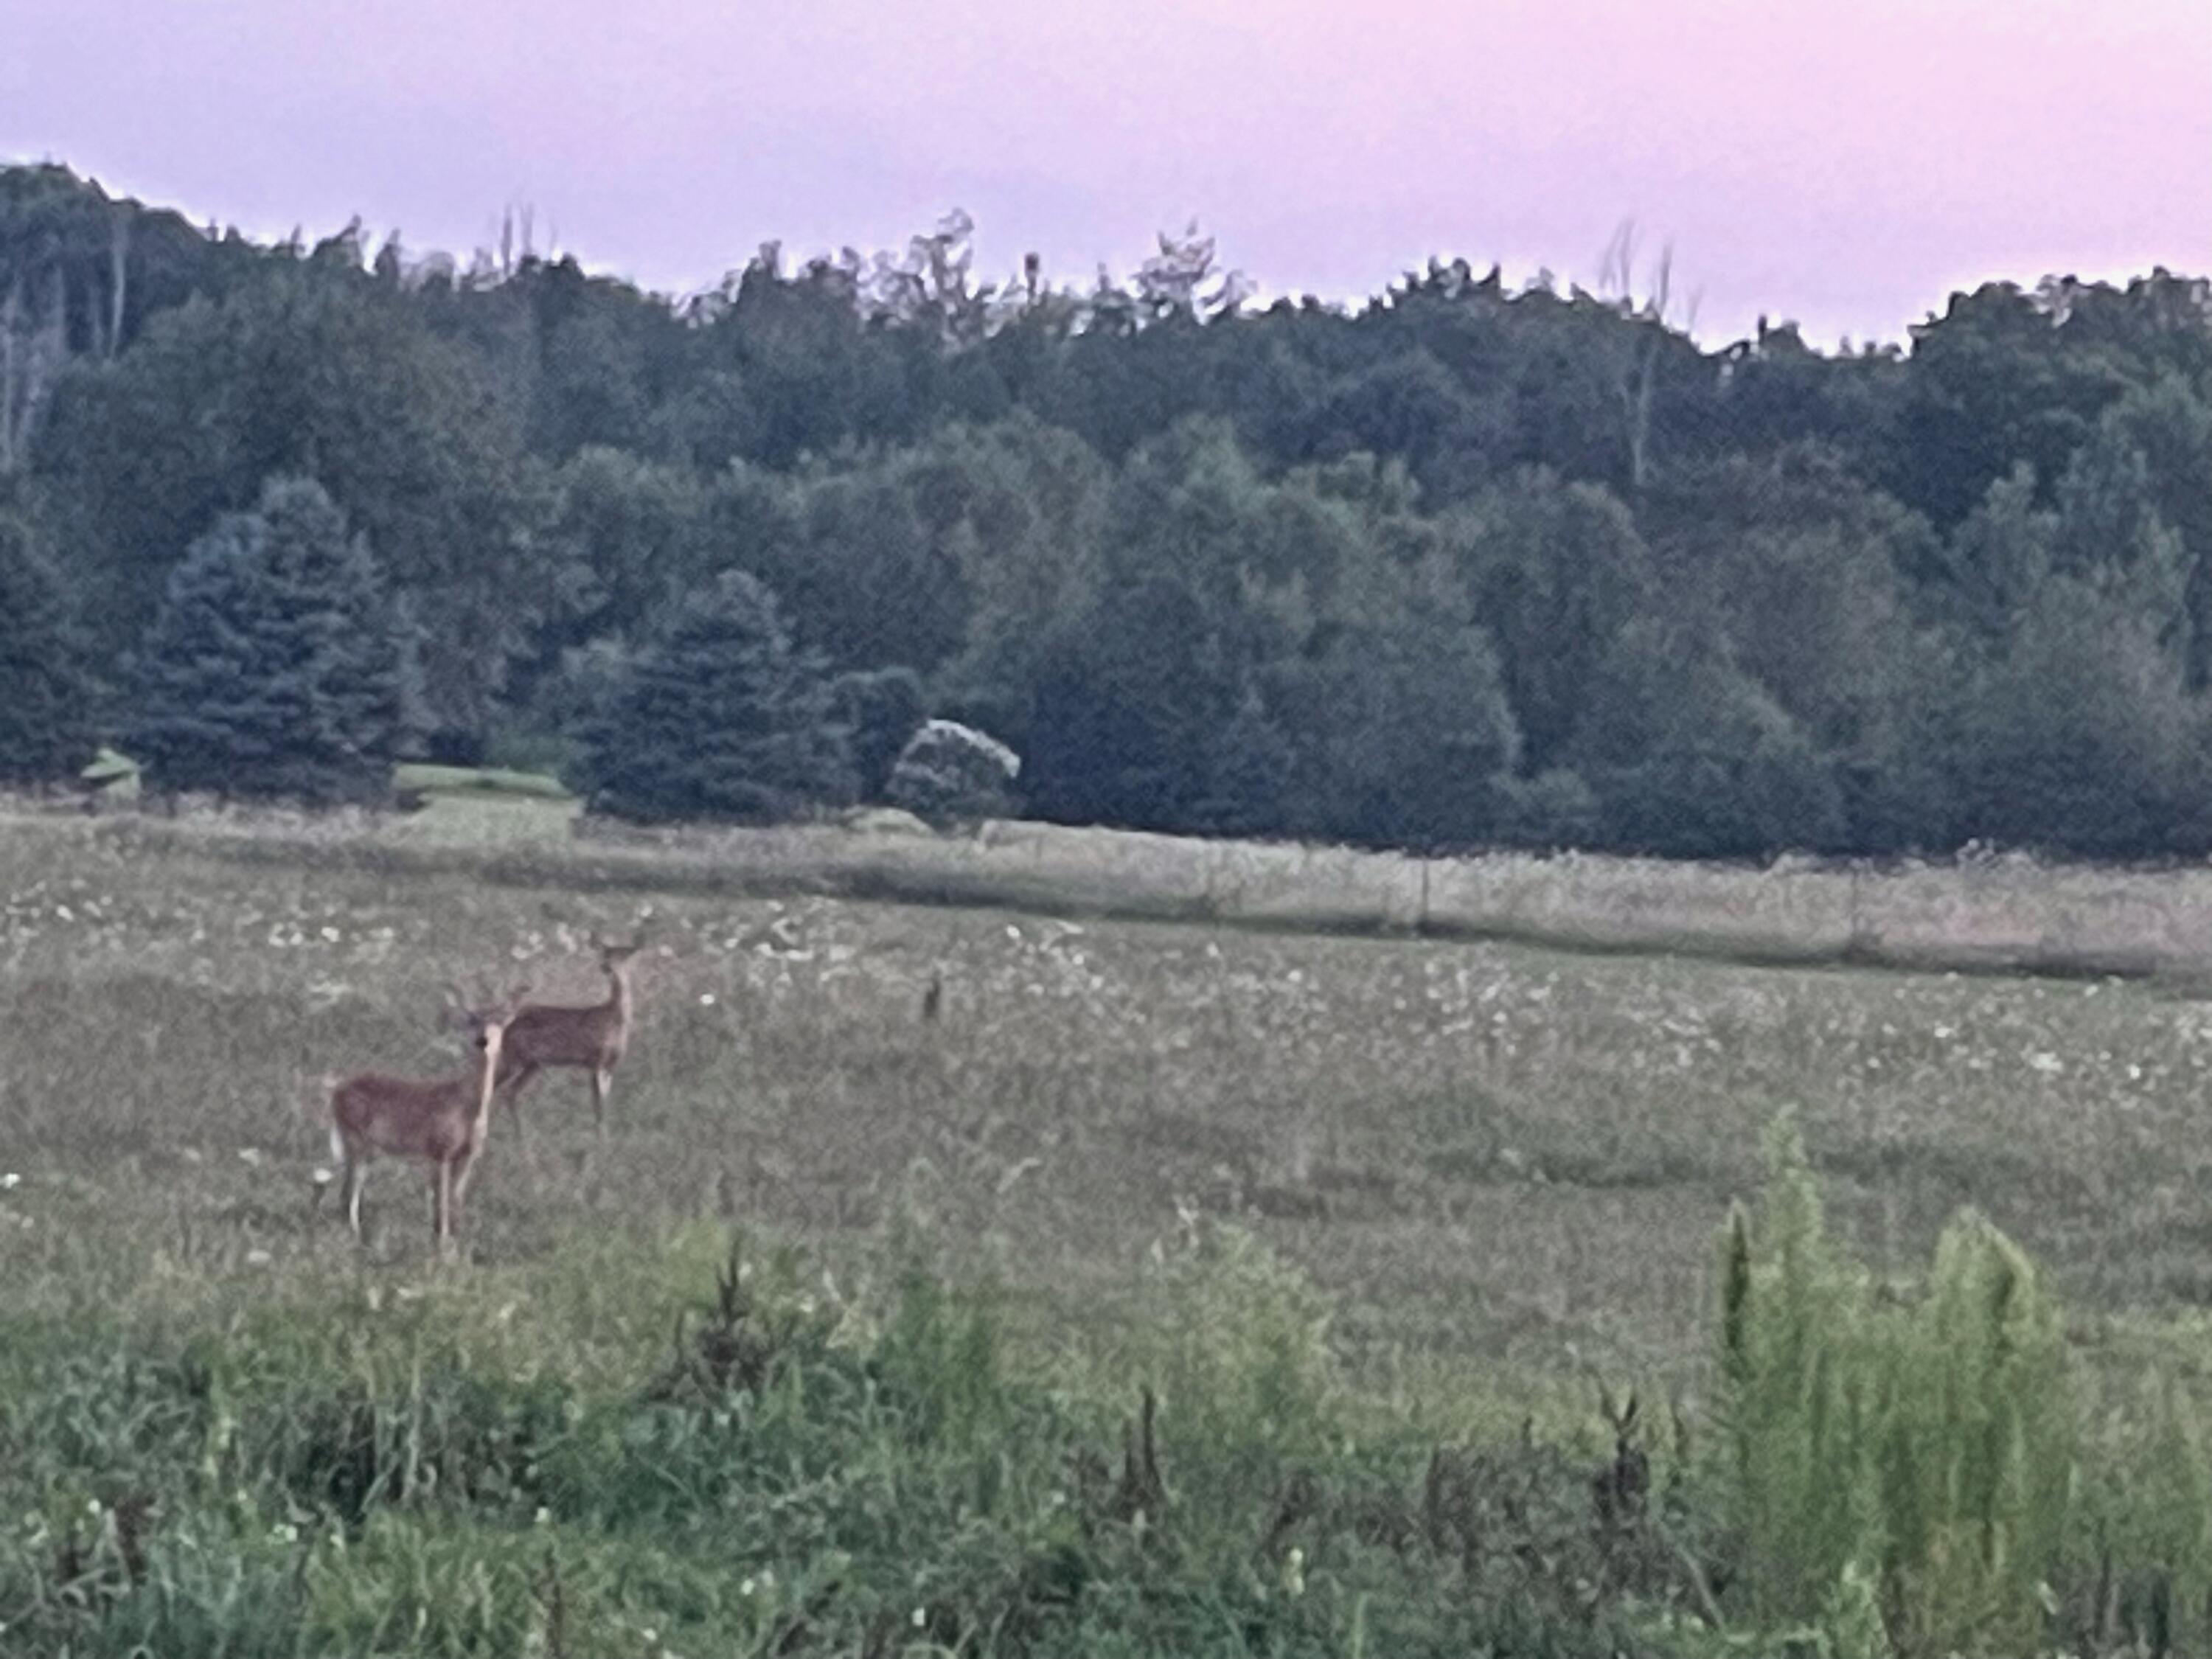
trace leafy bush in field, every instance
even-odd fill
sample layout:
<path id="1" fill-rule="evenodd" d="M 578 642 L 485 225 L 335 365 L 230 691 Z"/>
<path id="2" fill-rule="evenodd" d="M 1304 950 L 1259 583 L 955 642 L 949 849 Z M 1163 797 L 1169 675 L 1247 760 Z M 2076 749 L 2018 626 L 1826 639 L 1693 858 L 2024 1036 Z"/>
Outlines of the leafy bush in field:
<path id="1" fill-rule="evenodd" d="M 987 734 L 951 720 L 931 720 L 912 736 L 890 774 L 884 797 L 889 803 L 938 824 L 1008 815 L 1012 810 L 1012 786 L 1022 763 L 1012 750 Z"/>
<path id="2" fill-rule="evenodd" d="M 1754 1607 L 1769 1620 L 1815 1618 L 1855 1573 L 1870 1576 L 1899 1652 L 2035 1651 L 2065 1535 L 2077 1426 L 2058 1318 L 2021 1252 L 1978 1215 L 1964 1213 L 1943 1233 L 1924 1293 L 1911 1306 L 1878 1299 L 1867 1275 L 1831 1246 L 1802 1147 L 1787 1130 L 1774 1143 L 1774 1171 L 1756 1227 L 1739 1211 L 1723 1240 L 1722 1364 L 1726 1389 L 1725 1424 L 1741 1531 L 1743 1570 Z"/>
<path id="3" fill-rule="evenodd" d="M 2175 1377 L 2154 1370 L 2131 1377 L 2104 1409 L 2090 1413 L 2088 1436 L 2098 1455 L 2083 1471 L 2065 1564 L 2066 1612 L 2070 1626 L 2108 1646 L 2132 1639 L 2155 1654 L 2212 1652 L 2212 1455 L 2199 1410 Z"/>

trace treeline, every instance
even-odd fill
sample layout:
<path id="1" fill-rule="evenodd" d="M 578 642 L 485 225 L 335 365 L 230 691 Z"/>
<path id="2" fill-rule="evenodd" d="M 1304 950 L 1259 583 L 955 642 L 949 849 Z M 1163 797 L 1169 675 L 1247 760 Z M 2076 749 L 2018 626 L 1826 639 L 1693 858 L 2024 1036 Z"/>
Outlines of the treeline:
<path id="1" fill-rule="evenodd" d="M 116 739 L 174 785 L 343 796 L 397 753 L 556 766 L 620 809 L 627 775 L 653 775 L 651 815 L 759 816 L 877 791 L 905 726 L 942 714 L 1012 744 L 1026 811 L 1056 820 L 1426 847 L 1577 844 L 1690 855 L 1952 848 L 1972 837 L 2112 857 L 2212 850 L 2212 287 L 2160 271 L 2119 288 L 2063 279 L 1959 294 L 1902 349 L 1814 350 L 1786 324 L 1709 352 L 1675 325 L 1661 270 L 1619 249 L 1602 293 L 1436 262 L 1356 312 L 1304 299 L 1258 307 L 1203 240 L 1170 238 L 1127 280 L 980 282 L 957 217 L 894 256 L 786 262 L 771 245 L 714 291 L 678 304 L 513 246 L 462 266 L 361 234 L 264 246 L 106 195 L 58 167 L 0 173 L 0 770 L 38 779 Z"/>

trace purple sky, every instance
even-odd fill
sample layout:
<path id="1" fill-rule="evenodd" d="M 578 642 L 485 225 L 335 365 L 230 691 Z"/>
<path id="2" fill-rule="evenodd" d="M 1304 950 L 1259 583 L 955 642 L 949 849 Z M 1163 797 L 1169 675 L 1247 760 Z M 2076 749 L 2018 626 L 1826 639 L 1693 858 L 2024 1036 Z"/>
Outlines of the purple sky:
<path id="1" fill-rule="evenodd" d="M 975 215 L 985 274 L 1009 272 L 1030 246 L 1062 280 L 1134 265 L 1154 231 L 1197 218 L 1268 292 L 1366 295 L 1433 252 L 1593 282 L 1614 227 L 1633 217 L 1649 246 L 1674 242 L 1678 289 L 1698 292 L 1700 336 L 1732 336 L 1760 312 L 1801 319 L 1812 338 L 1898 338 L 1955 287 L 1992 276 L 2128 276 L 2154 264 L 2212 274 L 2212 0 L 1416 0 L 1394 7 L 1261 0 L 15 0 L 0 40 L 0 159 L 61 159 L 118 189 L 264 234 L 333 230 L 356 212 L 419 250 L 485 245 L 504 204 L 522 203 L 582 261 L 672 292 L 708 285 L 772 236 L 794 252 L 895 246 L 956 204 Z"/>

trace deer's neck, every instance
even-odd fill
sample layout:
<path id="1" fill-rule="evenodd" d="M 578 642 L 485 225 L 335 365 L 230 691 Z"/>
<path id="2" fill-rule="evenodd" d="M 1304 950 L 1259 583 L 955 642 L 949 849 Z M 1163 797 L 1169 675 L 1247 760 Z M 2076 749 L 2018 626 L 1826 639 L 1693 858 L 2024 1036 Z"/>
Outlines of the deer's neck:
<path id="1" fill-rule="evenodd" d="M 633 1011 L 633 1000 L 628 965 L 607 969 L 610 984 L 610 998 L 605 1006 L 615 1019 L 618 1030 L 626 1035 L 630 1028 Z"/>

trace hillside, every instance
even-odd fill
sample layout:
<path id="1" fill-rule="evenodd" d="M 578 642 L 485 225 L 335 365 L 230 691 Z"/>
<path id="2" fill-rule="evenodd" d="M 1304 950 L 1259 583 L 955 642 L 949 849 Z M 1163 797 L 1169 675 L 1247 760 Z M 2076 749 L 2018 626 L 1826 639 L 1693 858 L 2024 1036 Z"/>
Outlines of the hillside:
<path id="1" fill-rule="evenodd" d="M 869 797 L 917 712 L 972 723 L 1019 751 L 1025 810 L 1046 821 L 1431 849 L 1513 844 L 1732 858 L 1781 851 L 1944 854 L 1972 839 L 2113 859 L 2212 851 L 2206 684 L 2212 668 L 2212 329 L 2204 282 L 2158 270 L 2120 287 L 2063 279 L 1951 295 L 1904 345 L 1815 351 L 1784 323 L 1710 349 L 1683 331 L 1653 264 L 1625 250 L 1602 293 L 1551 282 L 1514 289 L 1466 262 L 1440 258 L 1359 307 L 1290 301 L 1255 308 L 1200 236 L 1099 287 L 977 276 L 958 216 L 887 257 L 787 259 L 772 244 L 711 292 L 672 301 L 514 247 L 465 263 L 345 231 L 273 247 L 216 233 L 47 167 L 0 171 L 0 287 L 11 299 L 0 420 L 0 582 L 9 594 L 0 762 L 16 781 L 50 775 L 97 739 L 142 736 L 188 775 L 160 665 L 205 659 L 167 615 L 257 590 L 223 562 L 266 545 L 272 501 L 331 544 L 291 627 L 356 637 L 380 713 L 351 740 L 378 757 L 557 767 L 591 787 L 613 755 L 699 753 L 704 711 L 643 717 L 623 696 L 734 570 L 760 585 L 764 660 L 789 661 L 798 725 L 835 718 L 866 753 L 792 781 L 799 794 Z M 263 738 L 216 730 L 192 737 L 246 794 L 348 791 L 298 756 L 240 770 Z M 272 636 L 224 668 L 231 706 L 289 659 Z M 319 681 L 283 688 L 301 710 L 360 693 Z"/>

